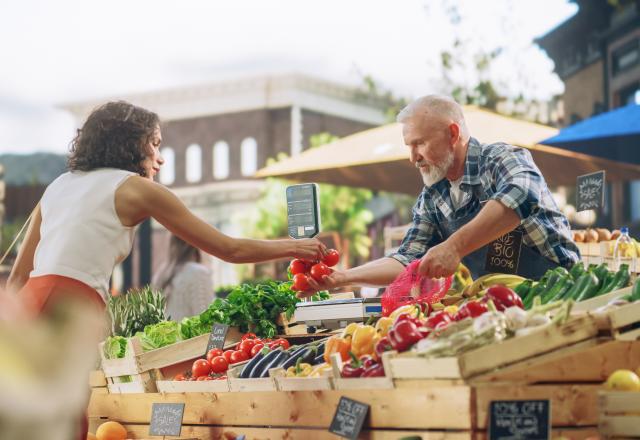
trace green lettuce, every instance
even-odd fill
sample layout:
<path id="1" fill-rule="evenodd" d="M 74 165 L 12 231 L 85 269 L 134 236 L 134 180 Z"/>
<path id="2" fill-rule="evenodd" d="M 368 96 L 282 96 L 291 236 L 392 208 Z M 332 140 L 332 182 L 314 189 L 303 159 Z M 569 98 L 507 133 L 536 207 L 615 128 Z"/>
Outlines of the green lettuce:
<path id="1" fill-rule="evenodd" d="M 104 346 L 104 354 L 107 359 L 113 359 L 124 358 L 126 353 L 127 342 L 127 338 L 120 336 L 111 336 L 106 339 Z"/>

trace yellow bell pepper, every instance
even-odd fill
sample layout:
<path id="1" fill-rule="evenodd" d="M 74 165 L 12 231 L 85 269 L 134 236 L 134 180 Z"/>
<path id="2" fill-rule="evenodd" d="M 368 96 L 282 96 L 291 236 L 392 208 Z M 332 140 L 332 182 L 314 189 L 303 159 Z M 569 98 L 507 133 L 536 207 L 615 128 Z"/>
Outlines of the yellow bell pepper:
<path id="1" fill-rule="evenodd" d="M 360 324 L 358 323 L 351 323 L 346 326 L 341 335 L 342 338 L 352 337 L 356 329 Z"/>
<path id="2" fill-rule="evenodd" d="M 382 336 L 386 336 L 391 328 L 393 324 L 394 320 L 389 317 L 381 317 L 377 322 L 375 326 L 376 332 Z"/>
<path id="3" fill-rule="evenodd" d="M 351 352 L 357 357 L 364 355 L 372 355 L 374 347 L 374 337 L 377 333 L 375 327 L 368 325 L 361 325 L 356 328 L 353 334 L 351 345 Z"/>
<path id="4" fill-rule="evenodd" d="M 326 372 L 330 373 L 332 370 L 332 366 L 328 363 L 323 363 L 316 366 L 309 375 L 308 377 L 320 377 L 324 376 Z"/>
<path id="5" fill-rule="evenodd" d="M 456 305 L 451 305 L 444 308 L 445 313 L 446 311 L 449 315 L 454 316 L 458 311 L 458 306 Z"/>
<path id="6" fill-rule="evenodd" d="M 294 366 L 289 367 L 286 372 L 286 377 L 306 377 L 310 375 L 313 369 L 312 365 L 307 363 L 301 363 L 299 362 Z"/>

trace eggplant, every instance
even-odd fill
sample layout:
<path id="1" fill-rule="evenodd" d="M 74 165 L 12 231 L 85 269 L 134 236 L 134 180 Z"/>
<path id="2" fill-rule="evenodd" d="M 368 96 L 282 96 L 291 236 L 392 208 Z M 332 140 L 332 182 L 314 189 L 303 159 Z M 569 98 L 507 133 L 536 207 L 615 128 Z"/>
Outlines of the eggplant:
<path id="1" fill-rule="evenodd" d="M 269 371 L 270 369 L 278 367 L 289 358 L 290 354 L 286 351 L 282 351 L 277 354 L 273 360 L 266 365 L 263 370 L 259 377 L 261 378 L 265 378 L 269 377 Z"/>
<path id="2" fill-rule="evenodd" d="M 312 363 L 310 364 L 314 365 L 318 365 L 324 362 L 324 354 L 320 354 L 314 358 Z"/>
<path id="3" fill-rule="evenodd" d="M 263 349 L 254 356 L 244 367 L 240 374 L 240 378 L 247 378 L 251 377 L 251 372 L 259 362 L 263 359 L 265 355 L 270 352 Z"/>
<path id="4" fill-rule="evenodd" d="M 302 350 L 296 350 L 286 362 L 282 363 L 282 368 L 286 369 L 290 367 L 295 366 L 298 359 L 301 359 L 301 363 L 311 363 L 315 357 L 317 348 L 314 344 L 314 346 L 308 346 L 302 347 Z"/>
<path id="5" fill-rule="evenodd" d="M 324 353 L 326 345 L 326 341 L 322 341 L 318 346 L 318 349 L 316 354 L 319 355 L 325 354 Z"/>
<path id="6" fill-rule="evenodd" d="M 265 367 L 272 362 L 275 357 L 284 350 L 280 349 L 277 349 L 271 351 L 264 356 L 255 366 L 251 371 L 248 377 L 251 378 L 258 378 L 262 373 Z"/>

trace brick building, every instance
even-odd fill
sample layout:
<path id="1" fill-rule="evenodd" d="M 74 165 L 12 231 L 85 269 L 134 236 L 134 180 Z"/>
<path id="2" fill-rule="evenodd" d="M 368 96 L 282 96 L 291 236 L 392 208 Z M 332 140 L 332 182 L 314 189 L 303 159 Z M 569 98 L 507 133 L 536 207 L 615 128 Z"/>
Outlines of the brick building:
<path id="1" fill-rule="evenodd" d="M 580 7 L 576 14 L 545 35 L 536 40 L 537 44 L 545 50 L 555 63 L 555 71 L 565 83 L 564 108 L 567 118 L 565 126 L 599 113 L 633 102 L 640 102 L 640 0 L 620 0 L 616 2 L 604 0 L 572 0 Z"/>
<path id="2" fill-rule="evenodd" d="M 259 77 L 117 97 L 157 112 L 163 121 L 163 146 L 161 150 L 166 162 L 161 171 L 160 181 L 171 188 L 197 215 L 224 232 L 236 236 L 243 235 L 240 219 L 251 215 L 263 183 L 252 178 L 253 174 L 279 153 L 294 155 L 308 148 L 310 136 L 324 131 L 341 137 L 384 123 L 385 103 L 364 94 L 355 88 L 304 75 L 291 74 L 287 75 Z M 157 270 L 165 257 L 168 234 L 161 226 L 153 224 L 153 255 L 151 263 L 133 255 L 132 284 L 144 283 L 149 275 L 144 268 L 149 263 Z M 233 266 L 211 258 L 215 286 L 237 283 L 237 272 Z M 107 100 L 100 100 L 64 105 L 77 117 L 79 125 L 94 107 Z M 145 241 L 143 232 L 137 237 Z M 138 255 L 145 252 L 136 247 Z"/>

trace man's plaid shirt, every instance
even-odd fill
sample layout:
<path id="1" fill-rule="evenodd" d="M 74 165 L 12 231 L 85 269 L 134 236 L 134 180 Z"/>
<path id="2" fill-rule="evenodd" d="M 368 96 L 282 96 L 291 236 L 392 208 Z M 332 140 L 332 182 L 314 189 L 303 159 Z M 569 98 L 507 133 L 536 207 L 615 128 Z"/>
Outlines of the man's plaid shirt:
<path id="1" fill-rule="evenodd" d="M 423 256 L 429 248 L 443 241 L 437 226 L 440 221 L 450 221 L 466 216 L 476 204 L 470 203 L 474 195 L 473 187 L 479 185 L 486 196 L 487 200 L 497 200 L 515 211 L 521 219 L 521 228 L 523 232 L 523 243 L 538 250 L 540 254 L 556 262 L 565 267 L 569 267 L 579 260 L 579 252 L 572 239 L 569 223 L 557 206 L 540 171 L 534 163 L 528 150 L 503 143 L 498 143 L 482 145 L 472 137 L 469 142 L 464 174 L 459 188 L 464 194 L 463 202 L 456 212 L 453 206 L 450 195 L 450 183 L 446 178 L 429 187 L 425 186 L 413 209 L 413 222 L 398 250 L 388 255 L 406 265 L 412 261 Z"/>

